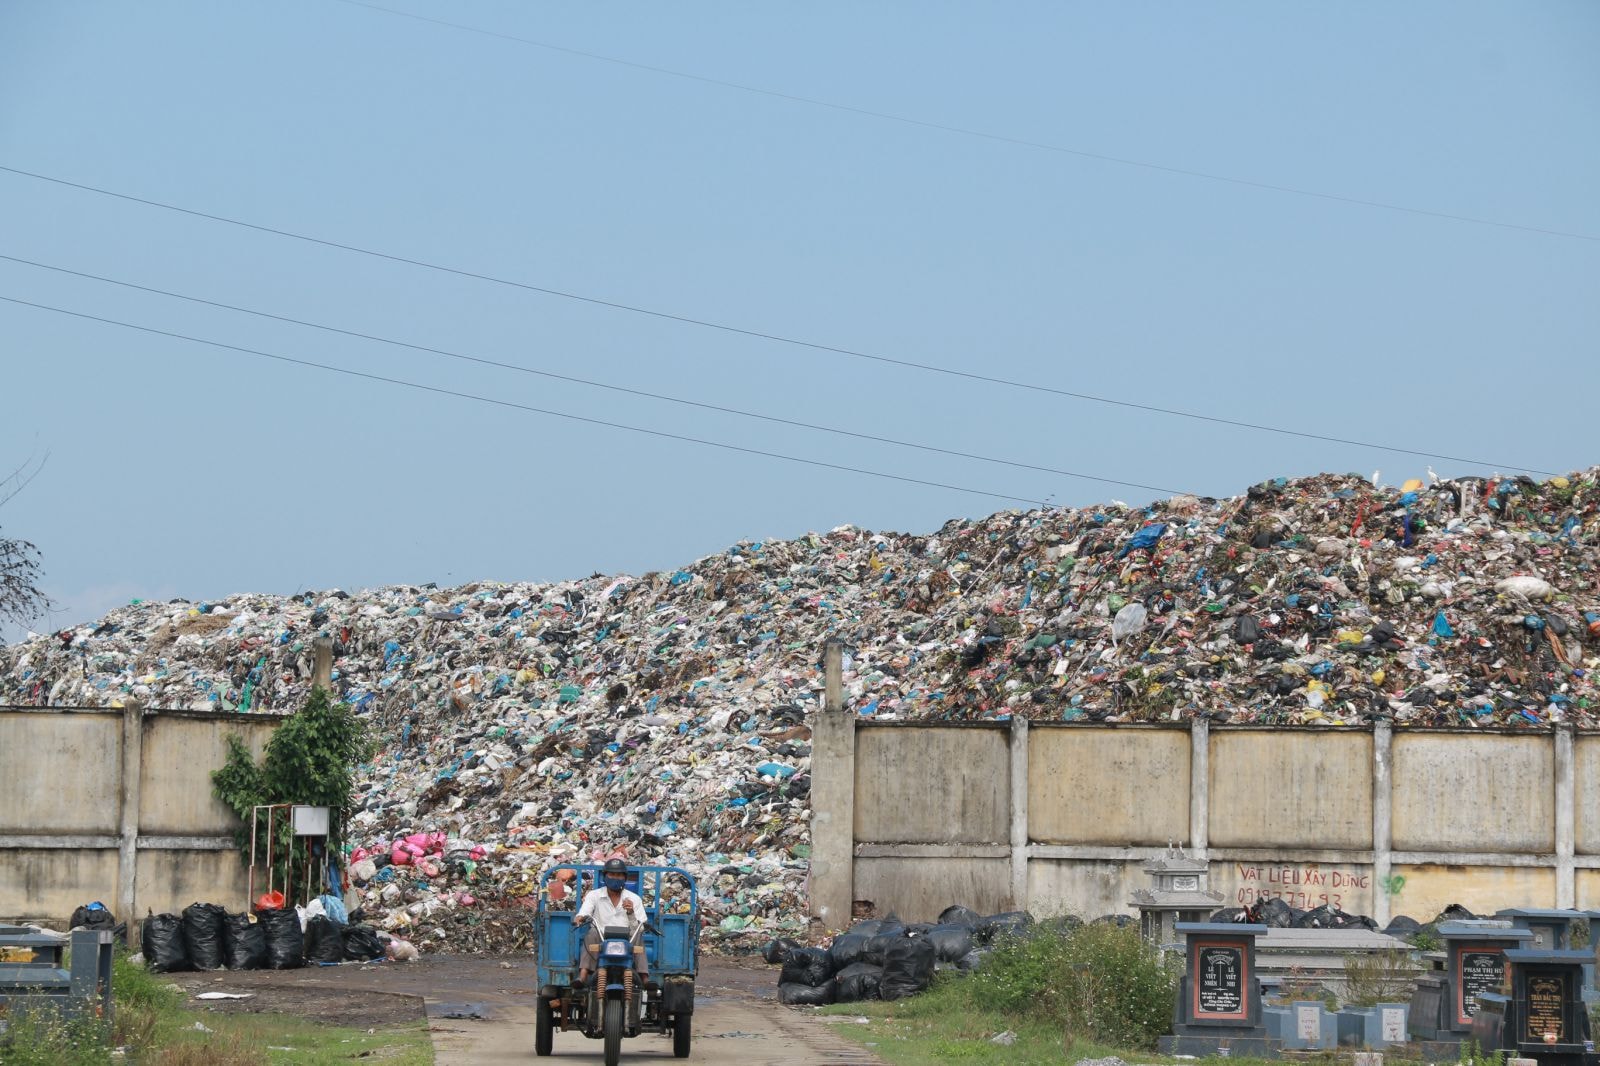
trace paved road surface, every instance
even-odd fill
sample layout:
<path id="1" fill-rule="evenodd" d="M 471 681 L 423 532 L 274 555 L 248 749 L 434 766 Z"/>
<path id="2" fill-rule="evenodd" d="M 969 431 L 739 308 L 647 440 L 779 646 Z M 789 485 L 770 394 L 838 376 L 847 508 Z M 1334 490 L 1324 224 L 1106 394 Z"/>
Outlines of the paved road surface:
<path id="1" fill-rule="evenodd" d="M 190 990 L 250 990 L 252 999 L 218 1004 L 222 1009 L 277 1010 L 316 1017 L 320 1021 L 364 1026 L 418 1016 L 417 999 L 425 1004 L 438 1066 L 495 1066 L 547 1062 L 554 1066 L 603 1062 L 602 1042 L 573 1033 L 556 1033 L 554 1055 L 546 1061 L 534 1056 L 534 965 L 526 956 L 502 958 L 429 956 L 414 964 L 322 967 L 295 970 L 171 975 Z M 775 972 L 756 960 L 703 959 L 697 994 L 693 1048 L 688 1063 L 704 1066 L 819 1066 L 876 1064 L 879 1060 L 811 1015 L 780 1006 L 775 1000 Z M 623 1062 L 673 1062 L 670 1038 L 648 1035 L 624 1041 Z"/>

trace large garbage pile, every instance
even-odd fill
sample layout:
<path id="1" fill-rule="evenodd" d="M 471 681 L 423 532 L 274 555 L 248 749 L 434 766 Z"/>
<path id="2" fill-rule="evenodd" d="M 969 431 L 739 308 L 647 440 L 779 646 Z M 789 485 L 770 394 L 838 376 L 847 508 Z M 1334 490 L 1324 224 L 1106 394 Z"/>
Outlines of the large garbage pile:
<path id="1" fill-rule="evenodd" d="M 1179 496 L 1150 505 L 1037 510 L 950 522 L 932 535 L 878 534 L 849 526 L 788 541 L 746 541 L 676 571 L 542 584 L 487 583 L 129 605 L 91 623 L 0 651 L 0 703 L 104 706 L 134 695 L 153 708 L 290 711 L 307 697 L 316 635 L 335 640 L 336 687 L 368 720 L 383 749 L 364 774 L 353 841 L 367 849 L 363 903 L 426 946 L 517 947 L 539 871 L 557 861 L 596 860 L 619 851 L 634 860 L 680 862 L 699 876 L 716 929 L 778 931 L 801 916 L 808 855 L 809 724 L 822 696 L 821 645 L 831 636 L 847 643 L 846 697 L 855 714 L 882 718 L 1140 721 L 1209 715 L 1222 722 L 1342 725 L 1382 716 L 1416 726 L 1596 724 L 1600 493 L 1595 470 L 1545 481 L 1487 478 L 1381 488 L 1356 475 L 1267 481 L 1229 500 Z M 394 844 L 419 835 L 445 834 L 437 848 L 394 862 Z"/>

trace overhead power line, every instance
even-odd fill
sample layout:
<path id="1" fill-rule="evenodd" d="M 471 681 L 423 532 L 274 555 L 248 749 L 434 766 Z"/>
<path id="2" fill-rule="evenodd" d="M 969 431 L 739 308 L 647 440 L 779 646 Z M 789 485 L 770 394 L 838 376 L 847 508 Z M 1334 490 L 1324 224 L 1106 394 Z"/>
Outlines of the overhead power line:
<path id="1" fill-rule="evenodd" d="M 1230 185 L 1456 222 L 1586 241 L 1600 241 L 1600 236 L 1476 217 L 1250 179 L 1101 153 L 939 122 L 765 88 L 558 45 L 552 43 L 388 7 L 362 0 L 339 0 L 348 5 L 586 59 L 829 110 L 1005 144 Z"/>
<path id="2" fill-rule="evenodd" d="M 1544 474 L 1556 473 L 1522 464 L 1496 462 L 1258 423 L 1113 398 L 850 349 L 599 298 L 380 251 L 168 203 L 0 164 L 0 171 L 190 216 L 383 260 L 673 322 L 716 330 L 726 333 L 956 378 L 1230 427 L 1481 467 Z"/>
<path id="3" fill-rule="evenodd" d="M 462 361 L 685 406 L 743 417 L 771 423 L 955 457 L 1169 495 L 1182 494 L 1180 490 L 1116 479 L 919 443 L 781 417 L 574 376 L 433 347 L 263 311 L 0 253 L 2 260 L 216 308 Z"/>
<path id="4" fill-rule="evenodd" d="M 1047 501 L 801 457 L 767 450 L 536 407 L 503 399 L 465 392 L 226 343 L 8 296 L 0 294 L 0 301 L 210 347 L 278 362 L 480 403 L 597 426 L 814 467 L 861 475 L 921 486 L 965 493 L 1037 507 L 1049 506 Z"/>

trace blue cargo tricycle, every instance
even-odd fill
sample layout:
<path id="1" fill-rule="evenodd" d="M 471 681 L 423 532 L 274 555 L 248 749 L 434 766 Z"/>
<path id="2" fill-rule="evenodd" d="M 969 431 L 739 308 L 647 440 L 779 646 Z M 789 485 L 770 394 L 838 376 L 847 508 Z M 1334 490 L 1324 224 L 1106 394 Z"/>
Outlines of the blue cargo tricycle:
<path id="1" fill-rule="evenodd" d="M 634 971 L 634 941 L 626 927 L 602 928 L 599 960 L 586 988 L 574 988 L 587 927 L 574 923 L 584 895 L 600 885 L 600 865 L 567 865 L 548 869 L 541 880 L 536 925 L 538 998 L 535 1051 L 540 1057 L 552 1054 L 554 1032 L 575 1030 L 590 1038 L 604 1040 L 605 1066 L 617 1066 L 622 1039 L 652 1032 L 672 1036 L 675 1057 L 689 1056 L 700 925 L 696 885 L 692 876 L 678 867 L 629 866 L 626 886 L 645 900 L 645 922 L 640 931 L 653 988 L 641 986 Z M 550 898 L 550 885 L 560 879 L 573 894 L 553 904 Z M 560 876 L 562 870 L 572 871 L 569 881 Z"/>

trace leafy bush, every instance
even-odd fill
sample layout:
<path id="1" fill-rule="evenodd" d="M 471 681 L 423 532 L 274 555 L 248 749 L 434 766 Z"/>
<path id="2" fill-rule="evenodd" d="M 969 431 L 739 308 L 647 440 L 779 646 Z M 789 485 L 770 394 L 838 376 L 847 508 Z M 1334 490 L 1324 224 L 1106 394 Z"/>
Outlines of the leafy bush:
<path id="1" fill-rule="evenodd" d="M 1179 969 L 1174 961 L 1165 959 L 1133 929 L 1094 923 L 1066 933 L 1046 932 L 1007 942 L 997 949 L 980 971 L 961 982 L 967 999 L 975 1009 L 1043 1020 L 1060 1025 L 1073 1037 L 1128 1048 L 1153 1048 L 1157 1036 L 1168 1031 Z"/>
<path id="2" fill-rule="evenodd" d="M 228 737 L 228 755 L 224 766 L 212 773 L 213 793 L 248 825 L 255 807 L 266 804 L 289 803 L 329 807 L 334 816 L 329 846 L 336 847 L 343 814 L 348 813 L 356 766 L 370 754 L 370 743 L 363 723 L 348 705 L 334 701 L 323 688 L 314 688 L 304 707 L 275 730 L 259 766 L 238 735 Z M 305 861 L 305 838 L 295 838 L 287 818 L 279 819 L 274 851 L 285 864 L 299 865 Z M 237 836 L 245 860 L 249 862 L 249 833 L 244 831 Z M 264 851 L 267 843 L 263 840 L 257 845 Z"/>
<path id="3" fill-rule="evenodd" d="M 1410 997 L 1420 968 L 1409 951 L 1398 949 L 1350 954 L 1345 955 L 1344 980 L 1348 991 L 1347 1002 L 1354 1006 L 1371 1006 L 1384 1002 L 1408 1001 Z"/>

